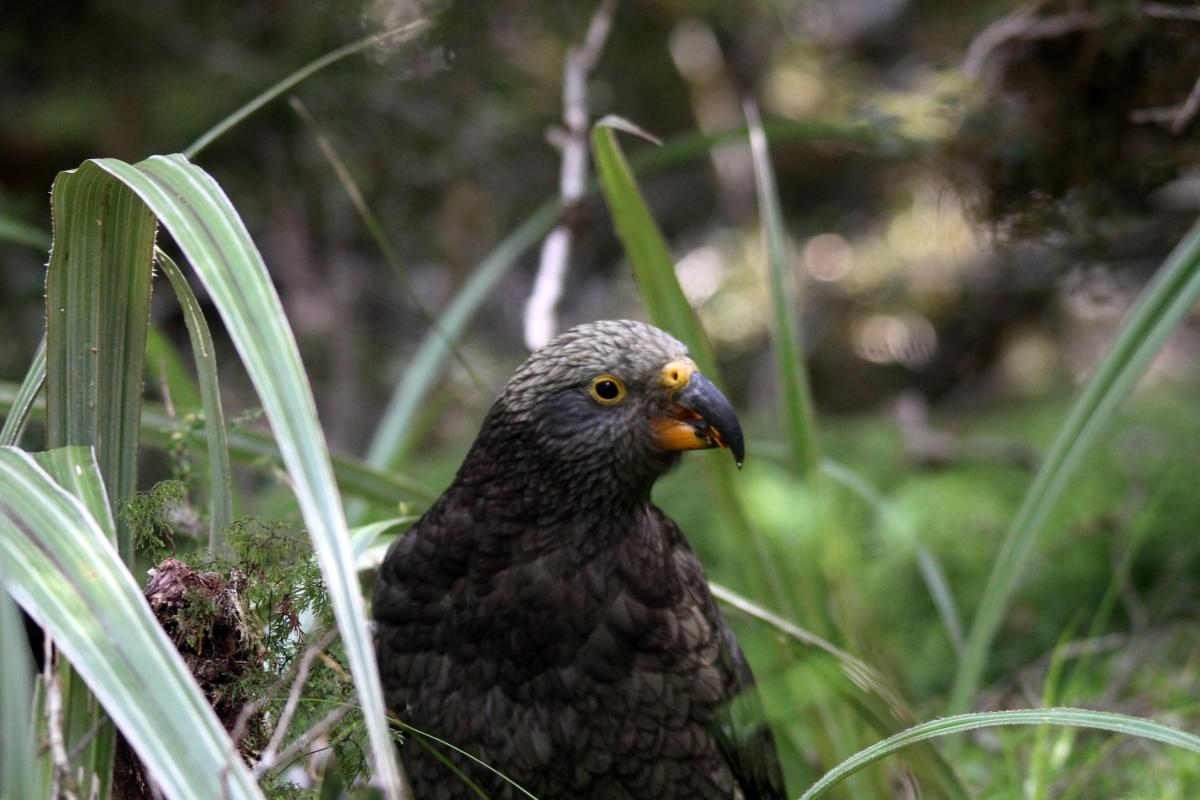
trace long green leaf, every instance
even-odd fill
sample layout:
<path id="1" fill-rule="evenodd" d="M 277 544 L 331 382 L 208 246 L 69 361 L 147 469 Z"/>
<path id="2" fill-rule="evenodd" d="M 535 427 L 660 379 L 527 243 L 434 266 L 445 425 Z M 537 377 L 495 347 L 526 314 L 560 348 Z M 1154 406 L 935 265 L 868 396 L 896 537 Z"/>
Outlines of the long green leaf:
<path id="1" fill-rule="evenodd" d="M 1190 312 L 1200 298 L 1200 226 L 1191 231 L 1166 260 L 1127 317 L 1104 358 L 1075 403 L 1033 481 L 1002 544 L 970 630 L 950 701 L 950 710 L 959 711 L 968 708 L 981 682 L 992 644 L 1033 547 L 1088 450 L 1100 436 L 1126 397 L 1130 394 L 1169 335 Z"/>
<path id="2" fill-rule="evenodd" d="M 130 572 L 124 566 L 105 532 L 113 520 L 98 521 L 82 502 L 57 483 L 31 456 L 13 448 L 0 448 L 0 576 L 15 599 L 49 634 L 95 693 L 163 792 L 170 798 L 257 798 L 261 793 L 177 652 L 152 614 Z M 51 460 L 68 464 L 75 485 L 89 498 L 107 502 L 96 462 L 87 448 L 71 448 L 53 453 Z"/>
<path id="3" fill-rule="evenodd" d="M 132 191 L 107 177 L 91 163 L 57 176 L 52 193 L 54 237 L 46 279 L 47 327 L 46 384 L 48 449 L 75 445 L 94 446 L 111 507 L 136 489 L 137 455 L 156 219 Z M 132 533 L 120 525 L 117 546 L 125 563 L 133 563 Z"/>
<path id="4" fill-rule="evenodd" d="M 7 592 L 0 588 L 0 642 L 6 643 L 0 652 L 0 798 L 38 798 L 44 796 L 35 765 L 36 743 L 34 739 L 33 704 L 34 667 L 26 641 L 24 628 L 16 606 Z"/>
<path id="5" fill-rule="evenodd" d="M 145 362 L 156 220 L 132 192 L 107 178 L 100 170 L 88 166 L 58 175 L 51 194 L 54 236 L 46 278 L 46 440 L 49 448 L 76 445 L 94 448 L 108 508 L 135 491 Z M 56 679 L 61 685 L 65 745 L 68 750 L 82 749 L 78 782 L 84 786 L 97 786 L 100 799 L 109 796 L 116 736 L 110 726 L 92 736 L 102 723 L 103 711 L 71 664 L 55 664 Z M 133 564 L 132 532 L 122 523 L 115 533 L 115 545 L 124 563 Z"/>
<path id="6" fill-rule="evenodd" d="M 547 234 L 557 222 L 562 209 L 557 201 L 547 201 L 517 227 L 487 256 L 441 316 L 442 337 L 431 331 L 423 340 L 416 354 L 405 371 L 373 436 L 367 459 L 374 466 L 396 468 L 402 463 L 416 436 L 413 423 L 451 352 L 445 343 L 458 341 L 481 304 L 490 296 L 494 287 L 522 253 Z M 636 174 L 647 173 L 701 157 L 715 147 L 745 138 L 746 129 L 739 128 L 713 134 L 688 134 L 666 142 L 662 146 L 638 154 L 628 165 Z M 900 153 L 902 148 L 882 139 L 872 129 L 817 122 L 776 122 L 767 127 L 767 132 L 772 141 L 824 140 L 846 142 Z M 588 193 L 594 193 L 598 185 L 590 183 Z"/>
<path id="7" fill-rule="evenodd" d="M 774 339 L 783 404 L 783 418 L 792 469 L 800 478 L 813 476 L 820 464 L 820 455 L 808 378 L 797 343 L 797 327 L 792 310 L 794 302 L 785 228 L 767 141 L 758 112 L 753 103 L 747 102 L 746 113 L 759 208 L 771 287 L 774 327 Z"/>
<path id="8" fill-rule="evenodd" d="M 1150 739 L 1200 753 L 1200 737 L 1147 719 L 1114 713 L 1071 708 L 1048 708 L 959 715 L 923 723 L 893 736 L 855 754 L 831 770 L 801 796 L 800 800 L 815 800 L 847 777 L 868 765 L 910 745 L 938 737 L 982 728 L 1011 725 L 1050 725 L 1097 729 Z"/>
<path id="9" fill-rule="evenodd" d="M 450 345 L 458 340 L 480 305 L 490 296 L 495 285 L 523 253 L 543 237 L 553 227 L 561 212 L 561 206 L 556 202 L 548 202 L 539 208 L 509 235 L 484 259 L 468 281 L 439 316 L 440 329 L 432 329 L 426 334 L 407 367 L 375 431 L 366 461 L 374 467 L 395 468 L 402 462 L 413 442 L 414 430 L 413 421 L 425 403 L 447 357 L 451 352 Z"/>
<path id="10" fill-rule="evenodd" d="M 44 230 L 4 215 L 0 214 L 0 243 L 5 243 L 21 245 L 32 249 L 45 251 L 50 248 L 50 238 Z"/>
<path id="11" fill-rule="evenodd" d="M 402 525 L 410 525 L 420 517 L 411 515 L 389 519 L 365 525 L 351 530 L 351 545 L 356 562 L 356 570 L 361 571 L 377 569 L 382 563 L 388 549 L 400 534 L 383 535 L 389 531 Z"/>
<path id="12" fill-rule="evenodd" d="M 177 351 L 174 342 L 159 328 L 151 324 L 147 344 L 147 383 L 157 385 L 167 404 L 177 413 L 184 413 L 202 410 L 202 402 L 199 387 L 192 375 L 192 371 Z"/>
<path id="13" fill-rule="evenodd" d="M 87 742 L 71 762 L 79 785 L 86 785 L 94 774 L 98 798 L 109 798 L 112 785 L 112 768 L 116 745 L 116 733 L 86 682 L 72 663 L 61 660 L 54 666 L 64 704 L 63 726 L 65 742 L 74 744 L 72 749 L 80 749 L 80 742 Z M 86 511 L 97 523 L 109 543 L 115 546 L 117 535 L 102 481 L 96 476 L 91 449 L 66 447 L 30 455 L 34 461 L 62 488 L 81 502 Z"/>
<path id="14" fill-rule="evenodd" d="M 19 444 L 25 426 L 45 381 L 46 371 L 46 339 L 43 337 L 34 355 L 27 373 L 8 408 L 3 427 L 0 431 L 0 446 L 11 446 Z"/>
<path id="15" fill-rule="evenodd" d="M 928 590 L 933 604 L 946 629 L 947 636 L 957 655 L 961 656 L 964 647 L 961 618 L 944 572 L 935 555 L 920 543 L 916 550 L 917 565 Z M 865 503 L 873 512 L 876 526 L 896 524 L 894 514 L 887 499 L 861 475 L 841 463 L 828 459 L 823 459 L 820 465 L 821 475 L 847 489 Z M 914 531 L 906 531 L 905 538 L 911 540 L 919 540 L 919 536 Z M 903 523 L 906 529 L 912 527 L 907 523 Z"/>
<path id="16" fill-rule="evenodd" d="M 422 482 L 394 472 L 378 470 L 357 459 L 333 455 L 332 460 L 335 477 L 342 494 L 354 496 L 391 508 L 401 503 L 428 503 L 437 498 L 437 491 Z M 283 465 L 282 456 L 271 435 L 249 430 L 235 428 L 227 431 L 231 459 L 240 464 L 262 468 Z M 174 446 L 174 438 L 180 427 L 179 420 L 169 414 L 161 404 L 148 402 L 143 405 L 142 425 L 142 445 L 165 449 Z M 20 389 L 12 384 L 0 383 L 0 413 L 12 413 Z M 44 419 L 44 403 L 34 401 L 29 418 Z"/>
<path id="17" fill-rule="evenodd" d="M 316 407 L 293 335 L 259 252 L 224 192 L 209 175 L 181 156 L 156 156 L 133 166 L 112 158 L 90 161 L 132 189 L 158 217 L 190 261 L 216 305 L 256 389 L 275 435 L 325 580 L 365 718 L 376 776 L 389 797 L 401 796 L 403 784 L 384 713 L 382 692 L 368 628 L 365 608 L 349 546 L 346 521 Z"/>
<path id="18" fill-rule="evenodd" d="M 195 362 L 204 414 L 209 467 L 210 515 L 209 551 L 215 553 L 220 549 L 219 533 L 233 521 L 233 506 L 228 445 L 224 415 L 221 402 L 216 360 L 212 337 L 200 306 L 185 277 L 171 258 L 159 250 L 156 257 L 173 288 L 184 315 Z"/>
<path id="19" fill-rule="evenodd" d="M 361 221 L 403 288 L 409 300 L 430 327 L 431 332 L 440 335 L 445 341 L 447 348 L 477 387 L 490 399 L 490 391 L 467 360 L 453 339 L 443 331 L 439 319 L 428 309 L 414 286 L 406 268 L 379 219 L 371 209 L 350 170 L 338 153 L 333 143 L 321 128 L 317 120 L 298 97 L 292 95 L 289 99 L 289 104 L 308 128 L 323 155 L 359 216 Z"/>
<path id="20" fill-rule="evenodd" d="M 815 650 L 831 658 L 837 672 L 829 675 L 829 684 L 871 728 L 881 734 L 890 734 L 902 726 L 915 723 L 914 715 L 897 690 L 873 667 L 825 639 L 777 615 L 722 585 L 710 582 L 710 588 L 718 601 L 773 628 L 781 634 L 807 648 L 809 653 Z M 952 767 L 933 748 L 922 748 L 908 755 L 908 761 L 915 774 L 928 782 L 927 788 L 931 796 L 965 798 L 966 793 Z"/>
<path id="21" fill-rule="evenodd" d="M 210 144 L 229 130 L 273 100 L 321 70 L 349 56 L 375 45 L 417 33 L 428 25 L 427 20 L 421 19 L 399 27 L 368 36 L 338 48 L 308 63 L 285 77 L 247 102 L 202 135 L 182 152 L 186 158 L 194 158 Z"/>
<path id="22" fill-rule="evenodd" d="M 716 360 L 710 344 L 678 283 L 671 254 L 638 186 L 631 169 L 615 137 L 615 130 L 611 123 L 602 120 L 592 128 L 592 146 L 599 181 L 616 230 L 634 271 L 639 289 L 652 321 L 684 342 L 700 369 L 718 382 Z M 718 509 L 730 530 L 747 534 L 758 563 L 759 574 L 765 578 L 772 601 L 791 615 L 795 609 L 794 597 L 787 589 L 777 566 L 768 552 L 762 533 L 750 523 L 735 484 L 731 466 L 724 458 L 706 462 Z"/>
<path id="23" fill-rule="evenodd" d="M 602 119 L 592 130 L 592 143 L 599 180 L 617 232 L 638 280 L 638 287 L 654 322 L 674 335 L 686 344 L 700 369 L 717 381 L 716 361 L 710 344 L 682 291 L 674 272 L 674 261 L 637 185 L 633 172 L 616 140 L 616 128 Z"/>

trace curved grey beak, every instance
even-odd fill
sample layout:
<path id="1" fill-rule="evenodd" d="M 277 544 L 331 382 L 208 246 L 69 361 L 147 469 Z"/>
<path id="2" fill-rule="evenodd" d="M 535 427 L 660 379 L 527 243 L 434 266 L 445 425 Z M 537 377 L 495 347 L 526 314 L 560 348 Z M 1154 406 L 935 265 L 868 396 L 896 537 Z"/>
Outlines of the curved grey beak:
<path id="1" fill-rule="evenodd" d="M 737 417 L 730 403 L 720 390 L 700 372 L 694 372 L 684 387 L 680 390 L 675 399 L 677 403 L 699 417 L 683 420 L 695 429 L 697 436 L 705 440 L 708 446 L 726 447 L 730 450 L 738 467 L 743 465 L 745 453 L 744 437 Z"/>

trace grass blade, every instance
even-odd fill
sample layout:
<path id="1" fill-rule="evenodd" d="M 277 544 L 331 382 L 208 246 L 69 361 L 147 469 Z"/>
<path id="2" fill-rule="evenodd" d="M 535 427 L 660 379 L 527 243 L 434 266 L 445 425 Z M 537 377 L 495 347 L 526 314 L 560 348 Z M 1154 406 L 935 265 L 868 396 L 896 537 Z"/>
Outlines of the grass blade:
<path id="1" fill-rule="evenodd" d="M 46 339 L 43 337 L 35 353 L 27 373 L 6 412 L 5 422 L 0 432 L 0 446 L 12 446 L 18 444 L 37 398 L 44 384 L 46 375 Z"/>
<path id="2" fill-rule="evenodd" d="M 273 100 L 321 70 L 351 55 L 383 42 L 417 33 L 428 25 L 427 20 L 421 19 L 396 28 L 368 36 L 338 48 L 306 64 L 259 94 L 203 134 L 182 152 L 186 158 L 193 159 L 210 144 L 229 130 Z"/>
<path id="3" fill-rule="evenodd" d="M 271 424 L 325 580 L 366 722 L 375 776 L 389 797 L 399 797 L 404 788 L 385 716 L 381 689 L 363 601 L 349 546 L 346 520 L 312 394 L 291 329 L 261 257 L 240 218 L 217 183 L 202 170 L 179 156 L 155 156 L 134 166 L 111 158 L 90 161 L 134 190 L 168 229 L 208 290 L 252 380 Z"/>
<path id="4" fill-rule="evenodd" d="M 800 800 L 814 800 L 860 769 L 910 745 L 942 736 L 989 727 L 1012 725 L 1050 725 L 1097 729 L 1150 739 L 1200 753 L 1200 737 L 1148 719 L 1107 712 L 1070 708 L 1048 708 L 959 715 L 923 723 L 893 736 L 855 754 L 831 770 L 801 796 Z"/>
<path id="5" fill-rule="evenodd" d="M 72 763 L 79 766 L 81 776 L 96 775 L 98 788 L 97 797 L 106 799 L 112 792 L 112 767 L 116 743 L 116 732 L 103 713 L 84 678 L 70 662 L 59 659 L 55 666 L 65 712 L 63 722 L 66 742 L 75 742 L 74 750 L 83 742 L 88 742 Z M 97 523 L 109 543 L 115 545 L 117 536 L 109 504 L 102 481 L 97 478 L 92 467 L 94 460 L 89 449 L 68 447 L 45 452 L 30 454 L 34 461 L 62 488 L 81 502 L 85 509 Z"/>
<path id="6" fill-rule="evenodd" d="M 870 665 L 823 638 L 765 609 L 724 586 L 710 582 L 710 588 L 718 601 L 774 629 L 787 638 L 829 657 L 837 672 L 828 674 L 828 683 L 871 728 L 881 734 L 890 734 L 902 726 L 915 723 L 915 716 L 896 690 Z M 923 748 L 909 755 L 909 764 L 917 776 L 926 780 L 931 797 L 965 797 L 966 793 L 953 769 L 934 749 Z"/>
<path id="7" fill-rule="evenodd" d="M 489 254 L 439 318 L 442 327 L 440 337 L 431 331 L 423 340 L 392 396 L 372 438 L 366 461 L 376 467 L 398 468 L 413 445 L 416 435 L 413 424 L 451 351 L 445 343 L 458 341 L 480 305 L 490 296 L 494 287 L 523 252 L 544 238 L 557 222 L 562 211 L 560 203 L 552 200 L 541 206 L 515 229 Z M 652 172 L 704 156 L 713 148 L 746 137 L 746 129 L 739 128 L 714 134 L 690 134 L 666 142 L 660 147 L 639 154 L 625 166 L 639 174 Z M 770 124 L 766 130 L 772 140 L 785 141 L 817 140 L 856 143 L 866 147 L 898 150 L 867 128 L 812 122 L 784 122 Z M 596 184 L 590 184 L 588 194 L 596 192 Z"/>
<path id="8" fill-rule="evenodd" d="M 484 382 L 470 365 L 453 340 L 442 331 L 440 321 L 426 306 L 413 285 L 408 273 L 384 228 L 368 204 L 360 188 L 329 138 L 324 132 L 315 118 L 299 98 L 292 96 L 289 100 L 289 104 L 309 130 L 319 149 L 357 213 L 361 221 L 403 288 L 409 300 L 430 327 L 431 331 L 442 336 L 449 351 L 489 401 L 492 394 Z"/>
<path id="9" fill-rule="evenodd" d="M 640 292 L 655 324 L 669 331 L 686 344 L 700 369 L 717 382 L 716 361 L 710 344 L 683 293 L 675 276 L 673 259 L 641 193 L 628 162 L 616 141 L 616 130 L 608 120 L 602 120 L 593 127 L 592 142 L 598 176 L 617 232 L 636 275 Z"/>
<path id="10" fill-rule="evenodd" d="M 408 526 L 417 520 L 419 516 L 407 515 L 369 524 L 351 530 L 351 545 L 356 563 L 356 568 L 359 572 L 376 569 L 381 565 L 388 550 L 402 532 L 384 536 L 388 531 L 401 525 Z"/>
<path id="11" fill-rule="evenodd" d="M 100 507 L 107 510 L 136 489 L 145 359 L 156 221 L 136 195 L 88 164 L 58 176 L 51 191 L 54 237 L 46 278 L 46 441 L 51 449 L 71 445 L 93 447 L 101 478 L 97 486 L 109 493 Z M 101 799 L 110 793 L 115 734 L 110 726 L 88 741 L 103 719 L 103 711 L 71 664 L 60 662 L 54 666 L 63 701 L 63 730 L 67 751 L 83 747 L 81 786 L 97 786 Z M 132 533 L 125 524 L 107 528 L 124 563 L 131 566 L 134 557 Z"/>
<path id="12" fill-rule="evenodd" d="M 748 100 L 745 106 L 760 215 L 762 219 L 762 234 L 770 277 L 775 332 L 774 336 L 783 403 L 783 419 L 793 473 L 801 477 L 812 477 L 821 463 L 808 378 L 797 343 L 798 328 L 793 316 L 794 292 L 791 285 L 786 232 L 766 138 L 756 106 Z"/>
<path id="13" fill-rule="evenodd" d="M 378 470 L 357 459 L 331 454 L 335 478 L 343 494 L 355 496 L 383 506 L 395 507 L 403 503 L 414 503 L 419 506 L 433 501 L 437 496 L 437 491 L 421 482 L 397 473 Z M 231 460 L 251 468 L 268 469 L 283 465 L 282 455 L 270 434 L 235 428 L 227 431 Z M 165 449 L 171 447 L 180 427 L 178 419 L 168 413 L 161 404 L 148 402 L 143 405 L 142 426 L 142 445 Z M 15 385 L 0 382 L 0 414 L 12 413 L 19 390 Z M 30 419 L 44 419 L 44 403 L 35 400 L 31 407 Z"/>
<path id="14" fill-rule="evenodd" d="M 949 640 L 956 654 L 961 658 L 965 645 L 960 614 L 944 572 L 936 556 L 923 545 L 918 545 L 916 549 L 917 564 L 934 605 L 946 631 Z"/>
<path id="15" fill-rule="evenodd" d="M 356 560 L 360 559 L 374 546 L 382 535 L 393 528 L 414 523 L 419 517 L 409 515 L 379 521 L 355 528 L 350 531 L 351 546 L 353 554 Z"/>
<path id="16" fill-rule="evenodd" d="M 171 258 L 159 250 L 156 257 L 173 288 L 182 310 L 191 343 L 204 413 L 209 470 L 210 512 L 208 550 L 214 554 L 220 551 L 219 533 L 234 519 L 229 456 L 225 421 L 220 397 L 218 373 L 212 337 L 200 306 L 185 277 Z"/>
<path id="17" fill-rule="evenodd" d="M 718 384 L 716 361 L 710 344 L 678 283 L 671 254 L 645 201 L 615 136 L 616 130 L 613 122 L 602 120 L 592 128 L 593 153 L 599 180 L 617 232 L 635 273 L 639 291 L 654 323 L 670 332 L 686 344 L 696 364 Z M 716 505 L 731 531 L 746 533 L 758 562 L 758 576 L 748 576 L 747 581 L 765 578 L 771 600 L 790 615 L 795 616 L 795 599 L 786 588 L 778 567 L 769 553 L 763 535 L 748 519 L 735 483 L 732 468 L 726 458 L 705 461 L 716 497 Z M 618 123 L 620 129 L 628 129 L 627 123 Z"/>
<path id="18" fill-rule="evenodd" d="M 166 403 L 174 413 L 198 412 L 202 410 L 202 402 L 199 387 L 192 376 L 192 372 L 186 365 L 176 350 L 175 344 L 161 330 L 152 324 L 149 330 L 147 345 L 147 384 L 156 383 Z"/>
<path id="19" fill-rule="evenodd" d="M 402 462 L 414 442 L 414 419 L 423 407 L 450 351 L 450 344 L 458 340 L 479 307 L 491 294 L 496 284 L 523 253 L 542 239 L 558 220 L 562 210 L 558 202 L 548 202 L 539 208 L 509 235 L 486 257 L 452 301 L 439 316 L 440 329 L 432 329 L 426 334 L 406 369 L 375 431 L 366 461 L 376 468 L 397 468 Z"/>
<path id="20" fill-rule="evenodd" d="M 42 229 L 0 214 L 0 243 L 20 245 L 36 250 L 49 251 L 51 244 L 50 238 Z"/>
<path id="21" fill-rule="evenodd" d="M 25 645 L 25 632 L 17 607 L 6 591 L 0 588 L 0 641 L 7 643 L 0 655 L 0 798 L 35 798 L 44 796 L 35 764 L 37 748 L 33 725 L 33 690 L 35 669 L 28 649 Z"/>
<path id="22" fill-rule="evenodd" d="M 30 455 L 6 446 L 0 449 L 0 542 L 0 577 L 19 604 L 47 630 L 81 676 L 86 680 L 165 794 L 174 798 L 261 798 L 257 787 L 177 652 L 158 624 L 105 531 L 113 526 L 110 514 L 103 524 L 92 515 L 83 501 L 66 491 Z M 54 452 L 44 460 L 64 466 L 90 503 L 108 503 L 92 451 L 77 447 Z"/>
<path id="23" fill-rule="evenodd" d="M 1190 232 L 1167 259 L 1130 312 L 1092 378 L 1077 399 L 1033 481 L 1002 544 L 970 630 L 949 705 L 954 712 L 968 708 L 981 682 L 991 646 L 1032 548 L 1090 446 L 1097 440 L 1125 398 L 1132 392 L 1156 353 L 1200 298 L 1200 226 Z"/>
<path id="24" fill-rule="evenodd" d="M 133 192 L 110 179 L 92 164 L 86 163 L 78 169 L 60 174 L 51 190 L 55 236 L 46 278 L 47 326 L 46 360 L 47 446 L 52 449 L 68 445 L 94 446 L 111 507 L 136 489 L 137 457 L 154 242 L 156 227 L 154 217 Z M 126 564 L 133 563 L 132 533 L 119 526 L 117 548 Z"/>

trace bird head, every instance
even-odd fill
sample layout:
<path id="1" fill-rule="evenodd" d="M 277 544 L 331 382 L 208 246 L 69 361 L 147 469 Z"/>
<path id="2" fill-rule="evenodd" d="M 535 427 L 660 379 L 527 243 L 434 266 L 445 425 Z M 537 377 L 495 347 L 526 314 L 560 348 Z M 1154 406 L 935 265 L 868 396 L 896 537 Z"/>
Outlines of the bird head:
<path id="1" fill-rule="evenodd" d="M 531 355 L 515 374 L 498 399 L 481 434 L 490 456 L 506 461 L 520 460 L 528 473 L 534 461 L 565 479 L 581 481 L 601 475 L 633 489 L 647 491 L 654 480 L 676 462 L 682 450 L 727 447 L 740 467 L 744 457 L 744 442 L 739 422 L 728 400 L 699 370 L 682 343 L 656 327 L 635 320 L 597 321 L 572 328 Z"/>

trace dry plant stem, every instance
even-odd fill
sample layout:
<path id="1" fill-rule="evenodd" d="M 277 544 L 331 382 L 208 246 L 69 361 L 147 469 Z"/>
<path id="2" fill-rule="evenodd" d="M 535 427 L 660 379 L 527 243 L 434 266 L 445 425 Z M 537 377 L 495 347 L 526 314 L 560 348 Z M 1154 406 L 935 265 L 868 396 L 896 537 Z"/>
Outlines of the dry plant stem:
<path id="1" fill-rule="evenodd" d="M 332 640 L 335 630 L 322 637 L 321 641 L 306 649 L 302 657 L 286 703 L 277 723 L 271 739 L 268 744 L 260 761 L 269 760 L 282 744 L 299 701 L 303 688 L 307 681 L 311 667 L 318 654 L 322 652 Z"/>
<path id="2" fill-rule="evenodd" d="M 311 728 L 296 739 L 286 748 L 271 757 L 265 756 L 253 767 L 253 773 L 258 779 L 275 769 L 282 764 L 288 763 L 315 740 L 323 735 L 355 707 L 348 705 L 342 705 L 330 712 Z"/>
<path id="3" fill-rule="evenodd" d="M 1099 15 L 1084 9 L 1073 10 L 1063 14 L 1046 17 L 1035 17 L 1035 13 L 1045 3 L 1036 2 L 1022 7 L 1012 14 L 985 28 L 971 43 L 961 65 L 962 72 L 973 78 L 981 78 L 985 66 L 994 53 L 1010 42 L 1054 38 L 1078 31 L 1098 27 L 1105 20 Z"/>
<path id="4" fill-rule="evenodd" d="M 1162 108 L 1151 108 L 1134 111 L 1130 115 L 1130 120 L 1136 124 L 1155 123 L 1162 123 L 1168 126 L 1170 133 L 1175 136 L 1179 136 L 1184 132 L 1200 110 L 1200 78 L 1197 78 L 1188 96 L 1181 105 Z"/>
<path id="5" fill-rule="evenodd" d="M 940 467 L 956 463 L 978 463 L 991 464 L 1029 471 L 1036 469 L 1042 456 L 1036 449 L 1018 441 L 989 436 L 956 436 L 933 427 L 929 419 L 928 405 L 918 393 L 906 392 L 900 396 L 895 405 L 895 418 L 902 437 L 906 457 L 920 465 Z"/>
<path id="6" fill-rule="evenodd" d="M 618 0 L 601 0 L 591 20 L 582 46 L 568 50 L 564 70 L 563 102 L 565 131 L 555 139 L 561 139 L 562 161 L 560 176 L 560 195 L 565 213 L 563 219 L 545 239 L 541 250 L 538 272 L 525 311 L 525 341 L 530 350 L 540 348 L 552 338 L 557 328 L 556 311 L 562 292 L 570 257 L 573 221 L 571 211 L 585 194 L 587 181 L 588 137 L 587 81 L 601 54 L 611 28 Z"/>
<path id="7" fill-rule="evenodd" d="M 67 798 L 74 800 L 75 796 L 64 784 L 69 777 L 69 759 L 66 752 L 62 724 L 63 715 L 61 685 L 54 671 L 54 653 L 52 640 L 47 636 L 44 641 L 44 662 L 43 679 L 46 689 L 46 705 L 48 741 L 53 765 L 49 798 Z"/>
<path id="8" fill-rule="evenodd" d="M 230 759 L 239 757 L 237 749 L 240 742 L 245 735 L 250 721 L 261 709 L 266 702 L 279 691 L 288 680 L 291 669 L 283 675 L 260 697 L 246 704 L 241 711 L 230 734 L 231 745 L 229 755 Z M 331 628 L 321 635 L 320 639 L 307 649 L 298 667 L 304 670 L 303 675 L 298 671 L 287 703 L 292 706 L 291 711 L 285 711 L 289 721 L 295 705 L 292 701 L 292 697 L 298 697 L 310 667 L 312 659 L 318 655 L 323 655 L 325 649 L 332 643 L 338 632 L 336 628 Z M 277 746 L 276 737 L 280 736 L 278 728 L 268 746 L 268 751 Z M 281 716 L 281 728 L 286 731 L 286 724 Z M 228 762 L 224 769 L 228 770 Z"/>
<path id="9" fill-rule="evenodd" d="M 1146 2 L 1141 5 L 1141 11 L 1147 16 L 1163 19 L 1200 21 L 1200 8 L 1154 2 Z"/>

